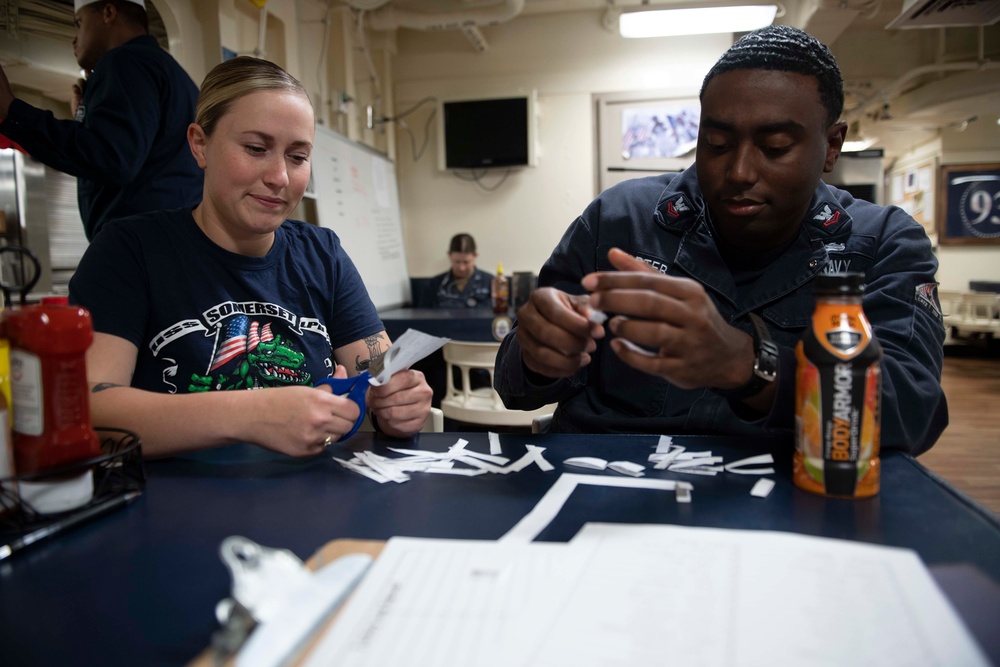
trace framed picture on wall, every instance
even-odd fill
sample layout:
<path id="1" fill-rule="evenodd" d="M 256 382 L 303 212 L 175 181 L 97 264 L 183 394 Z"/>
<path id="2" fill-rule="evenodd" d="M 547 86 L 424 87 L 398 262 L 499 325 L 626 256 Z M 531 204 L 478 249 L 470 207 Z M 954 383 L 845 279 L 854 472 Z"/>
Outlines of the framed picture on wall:
<path id="1" fill-rule="evenodd" d="M 651 91 L 597 95 L 598 188 L 599 192 L 623 180 L 667 172 L 680 172 L 693 162 L 700 117 L 700 105 L 697 97 L 678 97 Z"/>
<path id="2" fill-rule="evenodd" d="M 940 172 L 937 222 L 939 243 L 943 245 L 1000 245 L 1000 163 L 944 165 Z"/>

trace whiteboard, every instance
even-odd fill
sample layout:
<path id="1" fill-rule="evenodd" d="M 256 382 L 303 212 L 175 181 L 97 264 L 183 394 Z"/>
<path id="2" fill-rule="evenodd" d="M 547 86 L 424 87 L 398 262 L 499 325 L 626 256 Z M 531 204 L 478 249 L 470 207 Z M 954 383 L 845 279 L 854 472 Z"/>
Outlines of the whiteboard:
<path id="1" fill-rule="evenodd" d="M 380 310 L 400 307 L 410 302 L 410 286 L 405 254 L 394 165 L 386 157 L 323 126 L 317 126 L 312 158 L 312 175 L 319 224 L 334 231 L 340 238 L 344 248 L 357 267 L 374 305 Z"/>

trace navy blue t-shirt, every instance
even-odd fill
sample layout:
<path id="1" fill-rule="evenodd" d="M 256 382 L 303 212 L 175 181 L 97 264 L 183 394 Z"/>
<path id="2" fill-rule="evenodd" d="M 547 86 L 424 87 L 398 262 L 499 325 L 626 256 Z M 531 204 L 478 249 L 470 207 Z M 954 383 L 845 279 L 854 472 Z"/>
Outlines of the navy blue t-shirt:
<path id="1" fill-rule="evenodd" d="M 235 254 L 216 245 L 200 230 L 188 208 L 134 216 L 109 223 L 89 247 L 70 283 L 70 301 L 90 310 L 95 330 L 129 340 L 139 348 L 132 386 L 162 393 L 173 393 L 310 384 L 333 374 L 332 350 L 383 331 L 382 324 L 355 267 L 333 231 L 290 219 L 277 229 L 272 249 L 262 258 Z"/>

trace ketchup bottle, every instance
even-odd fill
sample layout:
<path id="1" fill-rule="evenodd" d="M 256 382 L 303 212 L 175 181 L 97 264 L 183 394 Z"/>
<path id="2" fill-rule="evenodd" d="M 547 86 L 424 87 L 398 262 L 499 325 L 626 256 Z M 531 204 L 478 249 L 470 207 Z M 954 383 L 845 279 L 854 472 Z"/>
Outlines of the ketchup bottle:
<path id="1" fill-rule="evenodd" d="M 85 309 L 69 305 L 66 297 L 46 297 L 41 304 L 11 309 L 6 312 L 6 331 L 9 336 L 13 411 L 13 444 L 15 468 L 20 475 L 60 466 L 99 455 L 99 440 L 90 423 L 89 398 L 84 354 L 93 340 L 91 317 Z M 92 477 L 89 469 L 62 481 L 66 488 L 53 494 L 42 488 L 41 495 L 53 500 L 38 511 L 61 511 L 86 503 L 92 495 Z M 40 480 L 32 485 L 21 484 L 22 497 L 26 499 L 25 488 L 52 486 Z"/>

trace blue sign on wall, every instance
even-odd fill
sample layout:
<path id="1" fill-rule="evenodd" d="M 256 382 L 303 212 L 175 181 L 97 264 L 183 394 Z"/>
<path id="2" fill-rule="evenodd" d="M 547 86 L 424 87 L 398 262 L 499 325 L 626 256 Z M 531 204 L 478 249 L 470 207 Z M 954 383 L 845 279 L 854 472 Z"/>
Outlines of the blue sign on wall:
<path id="1" fill-rule="evenodd" d="M 974 165 L 953 165 L 942 167 L 941 182 L 942 194 L 938 215 L 939 242 L 943 244 L 1000 244 L 1000 164 Z"/>

